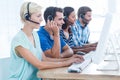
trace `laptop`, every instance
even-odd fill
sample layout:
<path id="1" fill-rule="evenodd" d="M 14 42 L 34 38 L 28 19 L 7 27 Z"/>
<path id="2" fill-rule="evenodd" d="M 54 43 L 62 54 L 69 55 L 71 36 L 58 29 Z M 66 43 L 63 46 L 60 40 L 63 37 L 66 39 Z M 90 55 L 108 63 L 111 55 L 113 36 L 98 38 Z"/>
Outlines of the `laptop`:
<path id="1" fill-rule="evenodd" d="M 85 55 L 84 54 L 85 61 L 81 62 L 83 63 L 77 64 L 75 63 L 71 65 L 68 69 L 68 72 L 81 72 L 82 70 L 83 69 L 88 66 L 91 62 L 96 64 L 100 64 L 100 62 L 104 60 L 106 54 L 105 51 L 106 53 L 107 42 L 108 36 L 110 32 L 111 22 L 112 24 L 112 19 L 113 15 L 109 13 L 107 13 L 106 16 L 103 26 L 100 37 L 98 43 L 98 44 L 95 51 L 93 51 Z"/>

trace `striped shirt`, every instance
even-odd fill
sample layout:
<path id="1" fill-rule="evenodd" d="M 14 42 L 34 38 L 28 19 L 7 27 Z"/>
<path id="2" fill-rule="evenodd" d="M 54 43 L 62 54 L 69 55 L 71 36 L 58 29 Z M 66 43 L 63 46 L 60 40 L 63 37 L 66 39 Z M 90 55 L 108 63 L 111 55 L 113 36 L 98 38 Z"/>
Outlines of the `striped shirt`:
<path id="1" fill-rule="evenodd" d="M 89 29 L 87 25 L 83 28 L 79 20 L 76 20 L 75 24 L 72 26 L 71 27 L 71 28 L 73 35 L 74 46 L 82 46 L 87 43 L 88 43 L 88 41 L 90 33 Z"/>
<path id="2" fill-rule="evenodd" d="M 68 40 L 64 34 L 64 31 L 62 30 L 60 30 L 60 35 L 67 44 L 71 47 L 75 46 L 74 45 L 74 44 L 73 41 L 74 43 L 72 36 L 73 38 L 73 34 L 71 33 L 69 33 L 69 36 Z"/>

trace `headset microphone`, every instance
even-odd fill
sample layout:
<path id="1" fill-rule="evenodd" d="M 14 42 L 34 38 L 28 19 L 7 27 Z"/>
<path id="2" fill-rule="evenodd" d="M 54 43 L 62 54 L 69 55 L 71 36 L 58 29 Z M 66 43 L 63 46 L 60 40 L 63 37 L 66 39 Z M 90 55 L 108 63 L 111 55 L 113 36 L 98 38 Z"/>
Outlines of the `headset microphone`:
<path id="1" fill-rule="evenodd" d="M 82 20 L 86 27 L 87 23 L 88 25 L 88 20 L 86 19 L 84 14 L 80 14 L 80 16 Z"/>
<path id="2" fill-rule="evenodd" d="M 31 2 L 30 1 L 27 5 L 27 13 L 24 15 L 25 19 L 31 22 L 37 24 L 41 24 L 38 22 L 36 22 L 30 19 L 31 16 L 29 12 L 29 6 Z"/>
<path id="3" fill-rule="evenodd" d="M 28 21 L 29 21 L 36 24 L 41 24 L 38 22 L 36 22 L 29 19 Z"/>

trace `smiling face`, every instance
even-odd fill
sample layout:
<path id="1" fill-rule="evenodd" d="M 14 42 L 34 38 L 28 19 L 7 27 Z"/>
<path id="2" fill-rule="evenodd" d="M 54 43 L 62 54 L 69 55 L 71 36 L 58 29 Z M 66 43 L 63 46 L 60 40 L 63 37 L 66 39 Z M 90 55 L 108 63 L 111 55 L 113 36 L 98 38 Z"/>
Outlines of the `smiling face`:
<path id="1" fill-rule="evenodd" d="M 42 16 L 41 12 L 36 12 L 38 13 L 34 13 L 30 16 L 32 17 L 29 19 L 35 22 L 39 23 L 39 24 L 33 23 L 37 26 L 40 26 L 41 21 L 42 23 Z M 37 27 L 36 26 L 36 28 L 37 28 Z"/>
<path id="2" fill-rule="evenodd" d="M 57 25 L 59 28 L 60 30 L 61 28 L 64 23 L 63 19 L 64 17 L 62 12 L 56 12 L 56 16 L 55 16 L 54 20 L 57 24 Z"/>
<path id="3" fill-rule="evenodd" d="M 72 11 L 68 17 L 68 21 L 72 23 L 70 24 L 74 24 L 74 23 L 76 19 L 75 11 L 73 11 L 73 13 Z"/>
<path id="4" fill-rule="evenodd" d="M 91 14 L 93 14 L 89 11 L 87 12 L 86 13 L 84 17 L 86 21 L 87 25 L 91 20 L 92 18 L 91 19 Z"/>

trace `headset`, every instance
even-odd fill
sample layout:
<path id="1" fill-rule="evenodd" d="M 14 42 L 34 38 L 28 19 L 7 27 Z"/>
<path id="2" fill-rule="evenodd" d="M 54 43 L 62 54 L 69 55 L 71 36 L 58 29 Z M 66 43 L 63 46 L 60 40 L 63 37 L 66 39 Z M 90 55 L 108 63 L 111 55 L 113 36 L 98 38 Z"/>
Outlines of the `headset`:
<path id="1" fill-rule="evenodd" d="M 64 20 L 68 21 L 68 17 L 66 16 L 64 16 Z"/>
<path id="2" fill-rule="evenodd" d="M 49 21 L 54 20 L 54 18 L 56 13 L 55 10 L 57 8 L 52 6 L 47 8 L 46 9 L 44 12 L 44 17 L 46 24 L 49 19 Z"/>
<path id="3" fill-rule="evenodd" d="M 67 13 L 64 12 L 64 20 L 68 21 L 68 18 Z"/>
<path id="4" fill-rule="evenodd" d="M 85 17 L 84 16 L 86 15 L 80 14 L 80 16 L 83 20 Z"/>
<path id="5" fill-rule="evenodd" d="M 72 24 L 68 19 L 68 17 L 66 13 L 64 13 L 64 19 L 66 23 L 67 21 L 67 24 Z"/>
<path id="6" fill-rule="evenodd" d="M 27 13 L 24 15 L 25 19 L 31 22 L 37 24 L 41 24 L 38 22 L 36 22 L 30 19 L 31 17 L 30 13 L 29 12 L 29 6 L 31 3 L 30 1 L 27 5 Z"/>
<path id="7" fill-rule="evenodd" d="M 50 14 L 47 18 L 47 20 L 51 21 L 52 20 L 53 20 L 52 14 L 51 16 Z"/>
<path id="8" fill-rule="evenodd" d="M 80 17 L 85 25 L 85 27 L 88 23 L 87 24 L 88 20 L 85 18 L 85 14 L 80 14 Z"/>

